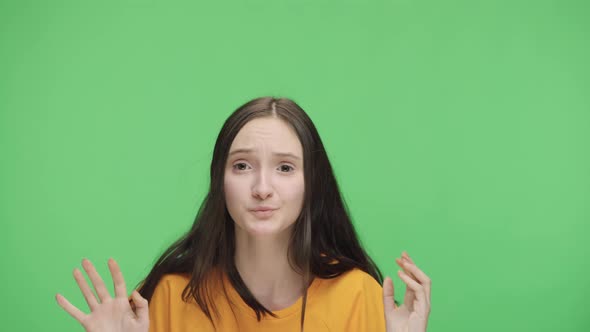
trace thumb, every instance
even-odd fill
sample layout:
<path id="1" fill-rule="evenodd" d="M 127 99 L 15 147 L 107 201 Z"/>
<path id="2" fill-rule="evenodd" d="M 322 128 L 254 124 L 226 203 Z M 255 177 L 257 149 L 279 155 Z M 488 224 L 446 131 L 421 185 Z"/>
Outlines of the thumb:
<path id="1" fill-rule="evenodd" d="M 383 287 L 383 300 L 385 312 L 386 314 L 392 311 L 397 307 L 394 301 L 394 291 L 393 282 L 391 278 L 387 276 L 384 280 Z"/>
<path id="2" fill-rule="evenodd" d="M 148 301 L 144 298 L 136 291 L 134 290 L 132 294 L 132 298 L 135 305 L 136 313 L 138 317 L 138 320 L 142 322 L 149 322 L 149 316 Z"/>

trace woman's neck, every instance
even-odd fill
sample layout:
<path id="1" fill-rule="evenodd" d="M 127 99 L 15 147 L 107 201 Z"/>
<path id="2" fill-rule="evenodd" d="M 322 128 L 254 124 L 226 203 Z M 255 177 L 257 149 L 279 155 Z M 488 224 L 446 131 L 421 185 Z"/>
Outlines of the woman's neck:
<path id="1" fill-rule="evenodd" d="M 236 267 L 244 283 L 260 303 L 270 310 L 279 310 L 294 304 L 303 293 L 303 277 L 293 270 L 289 264 L 287 256 L 290 234 L 288 230 L 279 235 L 255 237 L 236 227 L 236 244 L 235 261 Z"/>

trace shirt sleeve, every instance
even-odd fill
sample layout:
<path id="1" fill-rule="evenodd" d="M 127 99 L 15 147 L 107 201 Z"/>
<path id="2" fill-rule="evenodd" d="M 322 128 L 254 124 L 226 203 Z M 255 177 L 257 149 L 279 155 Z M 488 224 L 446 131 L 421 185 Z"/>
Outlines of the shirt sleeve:
<path id="1" fill-rule="evenodd" d="M 340 324 L 336 327 L 336 331 L 383 332 L 387 331 L 386 330 L 383 301 L 382 288 L 376 280 L 369 275 L 364 275 L 362 279 L 357 281 L 358 283 L 351 300 L 352 300 L 348 307 L 348 315 L 339 320 Z"/>
<path id="2" fill-rule="evenodd" d="M 171 313 L 170 302 L 170 282 L 164 277 L 162 277 L 155 289 L 148 305 L 149 309 L 149 332 L 167 332 L 172 331 L 171 326 L 170 311 Z"/>
<path id="3" fill-rule="evenodd" d="M 364 279 L 365 287 L 364 285 L 365 303 L 365 309 L 363 314 L 366 315 L 367 319 L 365 323 L 366 327 L 365 331 L 379 331 L 386 332 L 386 326 L 384 313 L 383 296 L 383 290 L 381 285 L 372 277 Z"/>

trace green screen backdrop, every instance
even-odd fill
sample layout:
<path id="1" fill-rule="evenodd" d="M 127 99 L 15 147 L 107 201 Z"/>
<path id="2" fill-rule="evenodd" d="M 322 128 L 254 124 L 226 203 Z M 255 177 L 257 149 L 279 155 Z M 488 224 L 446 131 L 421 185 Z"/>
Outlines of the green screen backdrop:
<path id="1" fill-rule="evenodd" d="M 590 157 L 590 6 L 587 1 L 474 0 L 302 1 L 15 1 L 1 0 L 0 5 L 0 122 L 1 322 L 3 331 L 83 331 L 82 327 L 56 304 L 55 293 L 60 293 L 85 312 L 89 310 L 71 274 L 85 256 L 95 263 L 112 293 L 113 288 L 106 263 L 110 256 L 119 262 L 129 288 L 135 286 L 166 247 L 189 228 L 206 191 L 213 144 L 224 120 L 236 107 L 253 98 L 267 95 L 291 97 L 308 112 L 320 132 L 361 240 L 386 276 L 393 276 L 396 296 L 402 300 L 405 289 L 394 260 L 405 249 L 432 279 L 432 308 L 428 331 L 590 331 L 589 289 Z"/>

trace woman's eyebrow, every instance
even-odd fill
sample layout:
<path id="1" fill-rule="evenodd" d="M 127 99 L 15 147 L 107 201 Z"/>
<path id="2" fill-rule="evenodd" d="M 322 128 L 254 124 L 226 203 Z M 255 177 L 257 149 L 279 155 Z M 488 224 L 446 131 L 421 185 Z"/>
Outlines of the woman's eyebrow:
<path id="1" fill-rule="evenodd" d="M 291 153 L 285 152 L 274 152 L 272 153 L 274 156 L 285 157 L 290 157 L 299 160 L 301 160 L 301 158 Z M 254 151 L 253 149 L 243 148 L 239 148 L 241 149 L 236 149 L 230 152 L 229 155 L 230 156 L 239 153 L 250 153 Z"/>

